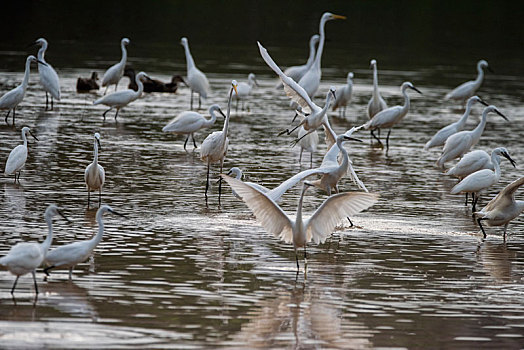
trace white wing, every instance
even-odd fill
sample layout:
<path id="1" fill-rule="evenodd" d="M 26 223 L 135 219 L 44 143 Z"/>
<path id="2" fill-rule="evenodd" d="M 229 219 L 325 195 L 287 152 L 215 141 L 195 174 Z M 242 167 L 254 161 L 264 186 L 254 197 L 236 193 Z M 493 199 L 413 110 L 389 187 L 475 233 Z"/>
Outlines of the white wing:
<path id="1" fill-rule="evenodd" d="M 481 190 L 489 187 L 496 183 L 498 180 L 494 171 L 487 169 L 482 169 L 465 177 L 464 179 L 453 187 L 450 192 L 452 194 L 457 194 L 461 192 L 477 192 Z"/>
<path id="2" fill-rule="evenodd" d="M 323 174 L 329 172 L 330 169 L 326 169 L 321 167 L 322 168 L 318 168 L 305 170 L 293 176 L 279 185 L 279 186 L 269 191 L 267 195 L 271 200 L 275 201 L 279 201 L 281 196 L 288 190 L 304 179 L 315 174 Z"/>
<path id="3" fill-rule="evenodd" d="M 242 199 L 253 212 L 259 222 L 268 233 L 272 233 L 278 238 L 288 243 L 292 243 L 292 229 L 293 223 L 289 218 L 276 203 L 263 193 L 239 180 L 233 178 L 226 175 L 222 174 L 222 178 L 234 189 Z"/>
<path id="4" fill-rule="evenodd" d="M 89 241 L 82 241 L 80 242 L 76 242 L 58 247 L 48 252 L 44 260 L 46 264 L 57 267 L 64 266 L 70 266 L 75 265 L 85 260 L 87 255 L 91 252 L 89 249 Z"/>
<path id="5" fill-rule="evenodd" d="M 27 148 L 23 145 L 18 145 L 11 151 L 6 162 L 5 169 L 5 174 L 10 175 L 22 168 L 26 161 L 27 157 Z"/>
<path id="6" fill-rule="evenodd" d="M 270 56 L 265 48 L 257 41 L 260 53 L 262 57 L 268 65 L 271 68 L 277 73 L 282 81 L 286 95 L 301 106 L 304 113 L 311 113 L 311 111 L 315 109 L 315 106 L 306 92 L 299 84 L 292 79 L 285 75 L 282 71 Z"/>
<path id="7" fill-rule="evenodd" d="M 511 203 L 514 199 L 514 195 L 517 189 L 524 184 L 524 177 L 521 178 L 513 182 L 508 185 L 494 198 L 482 209 L 483 212 L 487 212 L 493 210 L 497 207 L 504 207 Z"/>
<path id="8" fill-rule="evenodd" d="M 328 198 L 315 212 L 308 220 L 306 224 L 307 240 L 313 239 L 314 243 L 324 242 L 327 237 L 331 234 L 336 226 L 340 221 L 348 216 L 354 215 L 372 206 L 379 198 L 378 194 L 358 192 L 349 192 L 334 195 Z"/>
<path id="9" fill-rule="evenodd" d="M 124 106 L 138 98 L 138 94 L 133 90 L 129 89 L 127 90 L 117 91 L 103 97 L 93 102 L 94 105 L 103 104 L 112 107 L 117 106 L 115 107 Z"/>

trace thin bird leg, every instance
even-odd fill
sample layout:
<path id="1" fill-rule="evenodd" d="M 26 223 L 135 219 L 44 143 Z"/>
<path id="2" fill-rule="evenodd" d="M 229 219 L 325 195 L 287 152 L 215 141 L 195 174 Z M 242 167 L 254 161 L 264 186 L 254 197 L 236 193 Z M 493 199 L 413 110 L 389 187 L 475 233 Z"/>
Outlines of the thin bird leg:
<path id="1" fill-rule="evenodd" d="M 206 185 L 205 194 L 205 198 L 207 204 L 207 193 L 209 185 L 209 178 L 210 166 L 210 162 L 208 161 L 207 172 Z"/>
<path id="2" fill-rule="evenodd" d="M 9 125 L 8 122 L 8 118 L 10 114 L 11 110 L 9 109 L 5 117 L 5 121 L 7 125 Z"/>
<path id="3" fill-rule="evenodd" d="M 32 273 L 34 284 L 36 294 L 39 294 L 38 288 L 36 280 L 36 276 L 35 271 L 34 269 L 31 273 Z"/>
<path id="4" fill-rule="evenodd" d="M 190 110 L 194 109 L 193 108 L 193 90 L 191 90 L 190 106 Z"/>
<path id="5" fill-rule="evenodd" d="M 194 135 L 195 134 L 191 134 L 192 140 L 193 140 L 194 148 L 196 149 L 198 147 L 195 140 Z"/>
<path id="6" fill-rule="evenodd" d="M 189 133 L 184 143 L 184 150 L 186 150 L 186 145 L 190 136 L 190 135 Z"/>
<path id="7" fill-rule="evenodd" d="M 301 164 L 301 160 L 303 152 L 303 148 L 301 148 L 299 158 L 299 164 Z"/>
<path id="8" fill-rule="evenodd" d="M 101 185 L 99 188 L 99 208 L 101 205 Z"/>
<path id="9" fill-rule="evenodd" d="M 509 222 L 505 224 L 504 227 L 503 236 L 504 242 L 506 241 L 507 233 L 507 229 Z"/>
<path id="10" fill-rule="evenodd" d="M 376 139 L 378 142 L 378 143 L 382 145 L 382 143 L 380 139 L 381 138 L 378 138 L 374 133 L 372 129 L 370 132 L 372 137 Z M 380 129 L 378 129 L 379 131 L 380 133 Z"/>
<path id="11" fill-rule="evenodd" d="M 465 201 L 465 206 L 467 206 L 468 202 L 468 192 L 466 192 L 465 195 L 466 200 Z"/>
<path id="12" fill-rule="evenodd" d="M 70 267 L 69 270 L 69 279 L 71 282 L 72 278 L 73 267 Z"/>
<path id="13" fill-rule="evenodd" d="M 310 134 L 316 130 L 309 130 L 308 132 L 299 138 L 296 139 L 291 142 L 291 147 L 293 147 L 302 139 Z M 294 130 L 293 128 L 292 132 Z"/>
<path id="14" fill-rule="evenodd" d="M 310 170 L 312 168 L 313 154 L 313 152 L 310 152 Z"/>
<path id="15" fill-rule="evenodd" d="M 115 118 L 115 122 L 117 119 L 117 117 L 119 112 L 119 108 L 116 109 Z"/>
<path id="16" fill-rule="evenodd" d="M 478 201 L 479 197 L 478 195 L 476 196 L 475 197 L 473 201 L 472 208 L 472 212 L 475 212 L 476 210 L 476 205 Z"/>
<path id="17" fill-rule="evenodd" d="M 297 125 L 297 126 L 290 130 L 288 129 L 286 129 L 278 134 L 278 136 L 280 136 L 284 134 L 290 135 L 293 132 L 299 127 L 303 124 L 301 123 Z"/>
<path id="18" fill-rule="evenodd" d="M 481 220 L 484 218 L 477 218 L 477 222 L 483 233 L 483 237 L 486 238 L 487 236 L 485 231 L 481 223 Z"/>
<path id="19" fill-rule="evenodd" d="M 221 195 L 222 179 L 221 175 L 219 178 L 219 197 L 218 199 L 219 205 L 220 207 Z M 224 158 L 223 157 L 220 163 L 220 174 L 222 174 L 223 170 L 223 162 Z"/>
<path id="20" fill-rule="evenodd" d="M 296 248 L 294 249 L 295 253 L 297 268 L 297 275 L 299 271 L 299 262 L 297 253 Z"/>
<path id="21" fill-rule="evenodd" d="M 295 115 L 292 120 L 292 123 L 295 121 L 299 114 L 297 113 L 299 112 L 295 112 Z"/>
<path id="22" fill-rule="evenodd" d="M 53 98 L 51 95 L 51 109 L 52 111 L 54 107 L 53 106 Z"/>
<path id="23" fill-rule="evenodd" d="M 389 139 L 391 131 L 391 129 L 389 129 L 386 140 L 386 153 L 389 149 Z"/>
<path id="24" fill-rule="evenodd" d="M 307 249 L 306 251 L 307 244 L 304 244 L 304 257 L 305 265 L 305 269 L 307 269 Z"/>
<path id="25" fill-rule="evenodd" d="M 201 96 L 199 92 L 199 106 L 198 108 L 200 111 L 201 107 Z"/>
<path id="26" fill-rule="evenodd" d="M 110 108 L 103 113 L 104 121 L 106 120 L 106 114 L 113 108 Z"/>
<path id="27" fill-rule="evenodd" d="M 13 108 L 13 113 L 12 124 L 14 128 L 15 125 L 15 120 L 16 106 Z"/>
<path id="28" fill-rule="evenodd" d="M 45 110 L 49 109 L 48 108 L 48 94 L 46 90 L 46 105 Z"/>
<path id="29" fill-rule="evenodd" d="M 43 271 L 47 276 L 51 275 L 49 273 L 49 271 L 52 269 L 56 267 L 54 265 L 50 265 L 52 266 L 49 266 L 43 269 Z"/>
<path id="30" fill-rule="evenodd" d="M 354 225 L 351 220 L 350 217 L 347 217 L 348 220 L 350 224 L 350 227 L 353 227 Z"/>
<path id="31" fill-rule="evenodd" d="M 16 287 L 18 280 L 20 276 L 17 276 L 15 280 L 11 290 L 11 294 L 14 294 L 14 291 Z"/>

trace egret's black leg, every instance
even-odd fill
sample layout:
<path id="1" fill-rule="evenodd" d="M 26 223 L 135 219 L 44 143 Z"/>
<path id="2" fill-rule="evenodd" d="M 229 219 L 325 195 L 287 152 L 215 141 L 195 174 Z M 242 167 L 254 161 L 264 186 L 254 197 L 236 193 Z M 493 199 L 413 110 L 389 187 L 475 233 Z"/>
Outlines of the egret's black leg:
<path id="1" fill-rule="evenodd" d="M 110 108 L 104 112 L 103 114 L 104 122 L 106 119 L 106 114 L 113 108 Z"/>
<path id="2" fill-rule="evenodd" d="M 350 227 L 353 227 L 354 225 L 349 217 L 347 217 L 348 220 L 350 224 Z"/>
<path id="3" fill-rule="evenodd" d="M 184 143 L 184 150 L 186 150 L 186 145 L 190 136 L 190 135 L 189 133 Z"/>
<path id="4" fill-rule="evenodd" d="M 8 118 L 10 114 L 11 110 L 9 109 L 5 117 L 5 121 L 8 126 Z"/>
<path id="5" fill-rule="evenodd" d="M 46 90 L 46 105 L 45 110 L 49 109 L 48 108 L 48 94 Z"/>
<path id="6" fill-rule="evenodd" d="M 119 114 L 119 110 L 117 107 L 115 115 L 115 122 L 117 120 L 118 112 Z"/>
<path id="7" fill-rule="evenodd" d="M 391 129 L 389 129 L 386 140 L 386 153 L 389 149 L 389 139 L 391 131 Z"/>
<path id="8" fill-rule="evenodd" d="M 379 137 L 378 137 L 374 134 L 373 130 L 370 130 L 371 136 L 376 139 L 378 143 L 382 145 L 382 143 Z M 378 129 L 379 131 L 380 133 L 380 129 Z"/>
<path id="9" fill-rule="evenodd" d="M 193 90 L 191 90 L 190 106 L 190 110 L 194 109 L 193 108 Z"/>
<path id="10" fill-rule="evenodd" d="M 487 236 L 485 231 L 481 223 L 482 218 L 477 218 L 477 222 L 483 233 L 483 237 L 486 238 Z"/>
<path id="11" fill-rule="evenodd" d="M 34 270 L 33 269 L 32 273 L 34 284 L 36 294 L 38 294 L 39 293 L 37 284 L 36 279 L 36 275 Z"/>
<path id="12" fill-rule="evenodd" d="M 17 276 L 15 280 L 11 290 L 11 294 L 14 294 L 14 291 L 16 287 L 18 280 L 20 276 Z"/>
<path id="13" fill-rule="evenodd" d="M 210 163 L 208 160 L 207 174 L 206 181 L 205 198 L 207 204 L 207 202 L 208 196 L 207 198 L 207 193 L 209 186 L 209 177 L 210 167 Z"/>
<path id="14" fill-rule="evenodd" d="M 192 140 L 193 140 L 194 148 L 196 149 L 198 147 L 195 140 L 194 135 L 195 134 L 191 134 Z"/>

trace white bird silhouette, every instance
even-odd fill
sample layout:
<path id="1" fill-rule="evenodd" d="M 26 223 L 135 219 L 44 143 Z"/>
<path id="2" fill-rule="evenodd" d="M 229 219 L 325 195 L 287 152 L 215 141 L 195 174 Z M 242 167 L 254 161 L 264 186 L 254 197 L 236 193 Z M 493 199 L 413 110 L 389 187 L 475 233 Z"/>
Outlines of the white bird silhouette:
<path id="1" fill-rule="evenodd" d="M 118 84 L 123 75 L 124 71 L 127 60 L 127 52 L 126 47 L 131 41 L 127 38 L 121 38 L 121 46 L 122 56 L 120 61 L 114 65 L 107 69 L 103 76 L 102 81 L 102 87 L 107 86 L 104 92 L 104 96 L 106 94 L 108 89 L 110 85 L 115 85 L 115 92 L 117 89 Z"/>
<path id="2" fill-rule="evenodd" d="M 306 64 L 298 66 L 293 66 L 289 67 L 284 70 L 284 74 L 292 79 L 297 83 L 302 77 L 311 67 L 314 61 L 316 49 L 314 48 L 319 41 L 320 36 L 317 33 L 311 36 L 309 43 L 309 48 L 310 50 L 308 59 Z M 281 88 L 283 87 L 280 81 L 275 88 Z"/>
<path id="3" fill-rule="evenodd" d="M 254 73 L 249 73 L 248 78 L 248 82 L 239 82 L 237 88 L 238 94 L 234 94 L 233 97 L 236 101 L 236 110 L 238 110 L 238 101 L 241 100 L 242 102 L 242 110 L 244 110 L 244 103 L 245 101 L 249 96 L 254 87 L 254 86 L 258 86 L 258 81 L 257 83 L 256 77 Z"/>
<path id="4" fill-rule="evenodd" d="M 492 72 L 486 60 L 479 60 L 477 64 L 477 68 L 478 74 L 476 79 L 471 81 L 466 82 L 460 85 L 454 89 L 450 92 L 446 94 L 445 99 L 449 99 L 456 100 L 464 102 L 470 97 L 474 95 L 475 93 L 480 87 L 483 81 L 484 75 L 484 68 L 486 68 Z"/>
<path id="5" fill-rule="evenodd" d="M 48 42 L 44 38 L 40 38 L 35 41 L 35 45 L 41 45 L 37 56 L 39 61 L 46 63 L 46 65 L 38 65 L 39 76 L 40 78 L 40 82 L 44 89 L 46 93 L 46 111 L 48 107 L 48 92 L 51 96 L 51 111 L 53 108 L 53 99 L 60 101 L 61 94 L 59 80 L 58 76 L 56 72 L 52 66 L 47 62 L 46 62 L 44 57 L 48 46 Z"/>
<path id="6" fill-rule="evenodd" d="M 387 108 L 387 104 L 386 103 L 380 94 L 378 84 L 377 60 L 373 59 L 370 62 L 370 66 L 373 70 L 373 89 L 372 96 L 369 102 L 368 101 L 367 112 L 368 118 L 371 119 L 378 113 L 383 110 Z"/>
<path id="7" fill-rule="evenodd" d="M 27 132 L 32 136 L 38 141 L 35 135 L 31 132 L 29 127 L 24 127 L 21 132 L 23 144 L 15 147 L 10 153 L 6 162 L 4 173 L 8 176 L 9 175 L 14 174 L 16 184 L 17 179 L 16 173 L 18 173 L 18 183 L 21 174 L 21 170 L 24 166 L 26 162 L 28 153 L 27 140 Z"/>
<path id="8" fill-rule="evenodd" d="M 333 107 L 333 111 L 340 107 L 339 112 L 344 118 L 346 115 L 346 110 L 347 104 L 351 101 L 352 95 L 353 83 L 353 79 L 354 75 L 352 71 L 347 74 L 347 81 L 346 85 L 342 86 L 341 88 L 337 89 L 337 95 Z"/>
<path id="9" fill-rule="evenodd" d="M 193 109 L 193 92 L 197 92 L 199 95 L 199 110 L 201 106 L 201 98 L 206 99 L 209 91 L 209 82 L 205 74 L 197 68 L 195 64 L 192 56 L 190 52 L 187 38 L 183 37 L 181 40 L 181 44 L 184 48 L 185 52 L 187 68 L 187 75 L 186 84 L 190 87 L 191 91 L 190 109 Z"/>
<path id="10" fill-rule="evenodd" d="M 481 150 L 475 150 L 465 154 L 456 165 L 448 170 L 445 175 L 453 176 L 461 179 L 479 170 L 486 169 L 494 170 L 495 169 L 494 165 L 491 160 L 491 156 L 485 151 Z M 498 147 L 499 151 L 505 152 L 509 154 L 506 148 L 502 147 Z M 491 154 L 496 150 L 494 149 Z"/>
<path id="11" fill-rule="evenodd" d="M 99 207 L 101 203 L 101 194 L 102 188 L 105 182 L 105 171 L 103 167 L 98 163 L 98 153 L 100 146 L 100 134 L 95 132 L 94 137 L 94 157 L 93 162 L 86 167 L 84 177 L 88 194 L 88 209 L 90 204 L 90 192 L 98 190 L 99 192 Z"/>

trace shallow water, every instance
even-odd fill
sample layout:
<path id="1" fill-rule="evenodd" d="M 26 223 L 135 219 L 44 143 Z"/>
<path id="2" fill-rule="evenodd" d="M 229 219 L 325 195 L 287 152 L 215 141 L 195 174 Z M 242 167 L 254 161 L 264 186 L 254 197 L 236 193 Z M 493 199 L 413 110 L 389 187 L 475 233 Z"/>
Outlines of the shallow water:
<path id="1" fill-rule="evenodd" d="M 88 238 L 96 231 L 96 204 L 88 210 L 83 171 L 92 159 L 93 132 L 101 133 L 100 163 L 104 166 L 107 178 L 102 201 L 128 217 L 105 216 L 106 232 L 91 259 L 76 268 L 71 282 L 65 269 L 54 271 L 46 282 L 41 271 L 36 274 L 40 292 L 36 300 L 30 275 L 21 277 L 14 298 L 9 293 L 15 276 L 0 270 L 0 347 L 103 348 L 197 348 L 215 346 L 227 348 L 520 348 L 524 344 L 523 221 L 519 218 L 509 225 L 510 238 L 504 243 L 500 228 L 488 228 L 488 237 L 484 241 L 461 197 L 448 194 L 455 180 L 444 177 L 434 165 L 439 151 L 423 152 L 422 147 L 437 129 L 457 119 L 462 112 L 441 98 L 450 88 L 474 75 L 474 63 L 459 62 L 464 72 L 440 67 L 380 71 L 381 92 L 391 106 L 402 101 L 397 86 L 411 79 L 424 95 L 413 94 L 410 114 L 392 131 L 389 152 L 370 145 L 367 132 L 359 136 L 366 142 L 345 144 L 358 175 L 371 192 L 379 193 L 382 199 L 368 211 L 354 217 L 355 228 L 344 223 L 325 244 L 308 246 L 308 274 L 296 273 L 293 248 L 265 233 L 242 202 L 235 199 L 225 184 L 221 208 L 218 204 L 216 182 L 212 181 L 208 207 L 204 200 L 206 166 L 199 159 L 199 152 L 183 151 L 183 138 L 161 132 L 163 125 L 189 106 L 189 89 L 182 87 L 177 94 L 148 94 L 121 111 L 116 123 L 110 112 L 105 123 L 101 117 L 104 107 L 91 106 L 98 94 L 76 94 L 76 77 L 89 75 L 88 69 L 66 69 L 60 72 L 63 98 L 53 111 L 44 111 L 44 93 L 39 89 L 37 74 L 32 75 L 27 95 L 17 114 L 16 128 L 0 123 L 0 153 L 4 159 L 20 139 L 20 126 L 29 125 L 41 141 L 30 140 L 29 156 L 19 184 L 4 176 L 0 181 L 2 196 L 0 203 L 0 256 L 18 241 L 41 241 L 47 231 L 42 216 L 48 202 L 61 206 L 73 224 L 56 219 L 54 246 Z M 289 147 L 291 138 L 276 135 L 288 125 L 293 114 L 282 91 L 274 89 L 275 77 L 257 56 L 243 66 L 235 63 L 223 66 L 209 59 L 200 66 L 210 77 L 212 92 L 207 104 L 218 103 L 225 109 L 231 79 L 245 80 L 251 67 L 261 84 L 248 103 L 249 111 L 233 111 L 229 130 L 230 146 L 224 169 L 237 165 L 245 171 L 246 179 L 272 188 L 307 165 L 298 163 L 298 149 Z M 483 204 L 507 184 L 522 175 L 520 168 L 524 158 L 520 151 L 524 113 L 520 93 L 524 87 L 521 76 L 488 74 L 481 96 L 498 107 L 512 120 L 509 124 L 497 116 L 491 117 L 477 149 L 508 148 L 519 167 L 515 170 L 503 159 L 501 183 L 483 195 Z M 330 111 L 330 120 L 337 134 L 366 121 L 365 109 L 372 87 L 367 62 L 356 65 L 353 101 L 345 119 Z M 183 62 L 157 61 L 134 57 L 134 67 L 152 67 L 150 75 L 167 81 L 170 73 L 158 68 L 168 66 L 183 73 Z M 329 85 L 343 85 L 347 68 L 326 68 L 317 101 L 321 105 Z M 307 194 L 306 211 L 312 212 L 326 196 L 315 189 Z M 21 80 L 22 74 L 18 71 L 2 73 L 3 92 Z M 283 208 L 293 214 L 299 193 L 297 187 L 284 196 Z M 196 133 L 199 145 L 208 133 L 222 128 L 222 118 L 213 128 Z M 326 146 L 322 139 L 313 164 L 320 165 Z M 467 128 L 474 128 L 482 109 L 477 105 Z M 338 186 L 343 191 L 357 190 L 347 177 Z M 333 51 L 334 57 L 343 57 L 343 51 Z M 283 51 L 275 50 L 277 63 Z M 216 165 L 211 176 L 215 179 L 218 173 Z"/>

